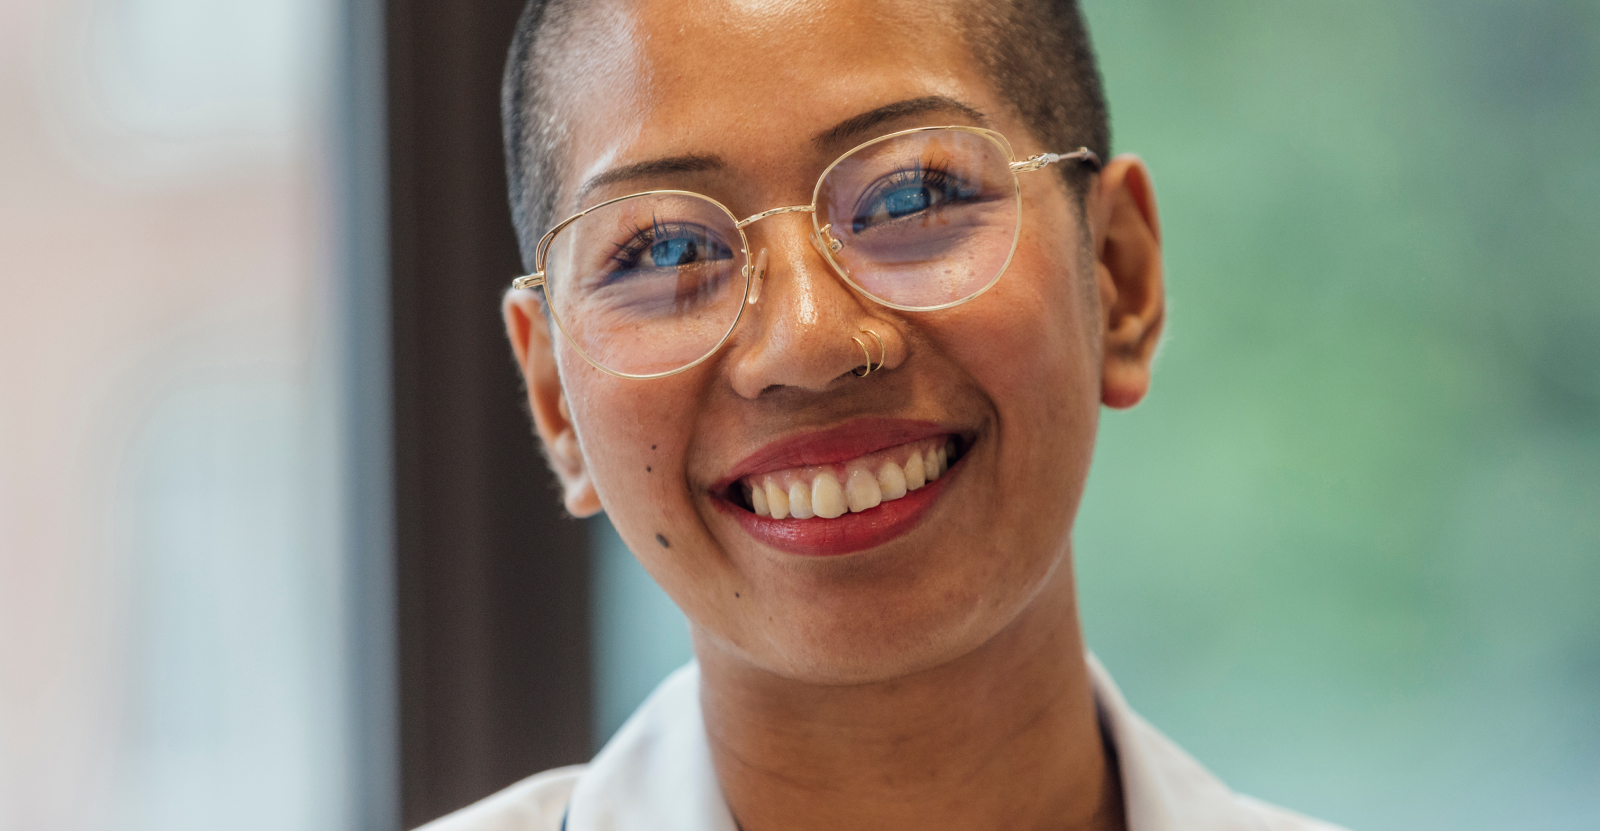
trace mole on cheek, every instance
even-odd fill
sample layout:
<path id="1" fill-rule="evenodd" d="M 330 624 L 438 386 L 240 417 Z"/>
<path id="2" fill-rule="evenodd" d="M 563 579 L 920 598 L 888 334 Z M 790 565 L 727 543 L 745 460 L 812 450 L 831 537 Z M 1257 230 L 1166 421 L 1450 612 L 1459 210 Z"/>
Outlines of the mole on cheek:
<path id="1" fill-rule="evenodd" d="M 655 536 L 656 541 L 664 548 L 670 548 L 670 543 L 662 534 L 658 533 Z"/>
<path id="2" fill-rule="evenodd" d="M 646 467 L 647 473 L 652 472 L 652 466 L 648 466 Z"/>

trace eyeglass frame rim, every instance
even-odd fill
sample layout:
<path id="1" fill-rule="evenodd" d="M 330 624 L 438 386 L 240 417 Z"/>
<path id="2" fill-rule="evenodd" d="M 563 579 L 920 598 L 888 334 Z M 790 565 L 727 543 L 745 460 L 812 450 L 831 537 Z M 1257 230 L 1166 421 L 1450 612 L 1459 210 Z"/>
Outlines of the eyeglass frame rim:
<path id="1" fill-rule="evenodd" d="M 720 201 L 703 193 L 678 189 L 662 189 L 637 192 L 608 199 L 575 213 L 553 226 L 535 246 L 535 273 L 514 278 L 511 290 L 540 288 L 551 316 L 565 339 L 586 362 L 608 375 L 631 380 L 651 380 L 675 375 L 696 367 L 718 353 L 736 331 L 748 302 L 754 278 L 746 226 L 770 217 L 786 213 L 809 212 L 813 227 L 812 242 L 838 277 L 851 289 L 880 305 L 902 311 L 917 312 L 940 311 L 970 302 L 993 288 L 1008 269 L 1021 238 L 1021 173 L 1037 171 L 1055 163 L 1075 161 L 1088 166 L 1094 175 L 1104 170 L 1104 162 L 1096 152 L 1084 146 L 1065 153 L 1041 153 L 1019 161 L 1009 141 L 997 130 L 967 125 L 922 126 L 892 132 L 861 143 L 841 154 L 818 175 L 810 204 L 785 206 L 761 211 L 742 220 Z M 740 270 L 745 282 L 738 309 L 725 334 L 699 358 L 677 369 L 647 374 L 630 374 L 608 368 L 592 358 L 567 329 L 553 303 L 545 277 L 548 249 L 557 235 L 578 220 L 595 211 L 625 200 L 654 195 L 678 195 L 696 197 L 714 206 L 730 219 L 740 236 L 743 263 Z M 852 155 L 868 147 L 903 136 L 932 131 L 954 131 L 975 134 L 991 142 L 1004 153 L 1013 181 L 1018 220 L 1006 258 L 986 286 L 963 298 L 935 306 L 908 306 L 885 301 L 856 283 L 822 240 L 824 231 L 819 224 L 816 210 L 822 185 L 834 169 Z"/>

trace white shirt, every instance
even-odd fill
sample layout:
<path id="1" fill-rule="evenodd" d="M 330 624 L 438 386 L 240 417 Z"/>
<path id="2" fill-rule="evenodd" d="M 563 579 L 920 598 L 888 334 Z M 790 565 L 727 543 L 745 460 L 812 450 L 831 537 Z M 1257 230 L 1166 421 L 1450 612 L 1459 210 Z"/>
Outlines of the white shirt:
<path id="1" fill-rule="evenodd" d="M 556 769 L 532 776 L 496 794 L 427 825 L 418 831 L 561 831 L 564 816 L 566 831 L 738 831 L 715 776 L 700 709 L 698 665 L 692 662 L 665 679 L 590 764 Z M 1129 708 L 1106 671 L 1091 654 L 1087 659 L 1102 722 L 1117 752 L 1129 831 L 1342 831 L 1335 827 L 1235 793 Z"/>

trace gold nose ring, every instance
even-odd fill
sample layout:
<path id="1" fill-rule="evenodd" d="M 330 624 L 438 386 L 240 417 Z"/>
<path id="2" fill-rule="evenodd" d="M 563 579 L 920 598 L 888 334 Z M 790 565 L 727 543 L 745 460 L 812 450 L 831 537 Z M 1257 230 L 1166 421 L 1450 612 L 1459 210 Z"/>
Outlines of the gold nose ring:
<path id="1" fill-rule="evenodd" d="M 873 330 L 863 327 L 859 332 L 870 335 L 876 341 L 880 349 L 880 355 L 875 368 L 869 351 L 864 341 L 858 336 L 851 336 L 852 340 L 862 349 L 866 362 L 865 367 L 859 367 L 851 371 L 858 377 L 864 377 L 876 369 L 881 370 L 886 359 L 886 350 L 881 337 Z"/>

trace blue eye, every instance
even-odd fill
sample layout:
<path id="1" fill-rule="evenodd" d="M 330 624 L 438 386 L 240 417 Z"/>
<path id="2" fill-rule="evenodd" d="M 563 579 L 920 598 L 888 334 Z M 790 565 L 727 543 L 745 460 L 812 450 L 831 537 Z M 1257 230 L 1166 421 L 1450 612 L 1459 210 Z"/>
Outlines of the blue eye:
<path id="1" fill-rule="evenodd" d="M 647 228 L 637 229 L 627 241 L 616 244 L 611 260 L 613 264 L 612 280 L 644 270 L 665 269 L 681 269 L 692 266 L 702 266 L 712 261 L 727 260 L 734 258 L 734 249 L 728 245 L 712 230 L 696 223 L 668 222 L 657 221 Z"/>
<path id="2" fill-rule="evenodd" d="M 883 200 L 883 206 L 886 213 L 892 218 L 898 218 L 927 209 L 932 201 L 932 197 L 926 186 L 916 188 L 903 188 L 886 195 Z"/>
<path id="3" fill-rule="evenodd" d="M 695 261 L 699 252 L 699 248 L 694 239 L 686 238 L 675 238 L 655 242 L 650 248 L 650 256 L 656 267 L 671 267 L 688 264 Z"/>
<path id="4" fill-rule="evenodd" d="M 883 178 L 872 185 L 858 202 L 859 206 L 851 223 L 852 231 L 858 234 L 873 227 L 919 215 L 937 213 L 964 203 L 975 201 L 981 197 L 981 188 L 973 186 L 948 170 L 935 166 L 901 169 Z"/>

